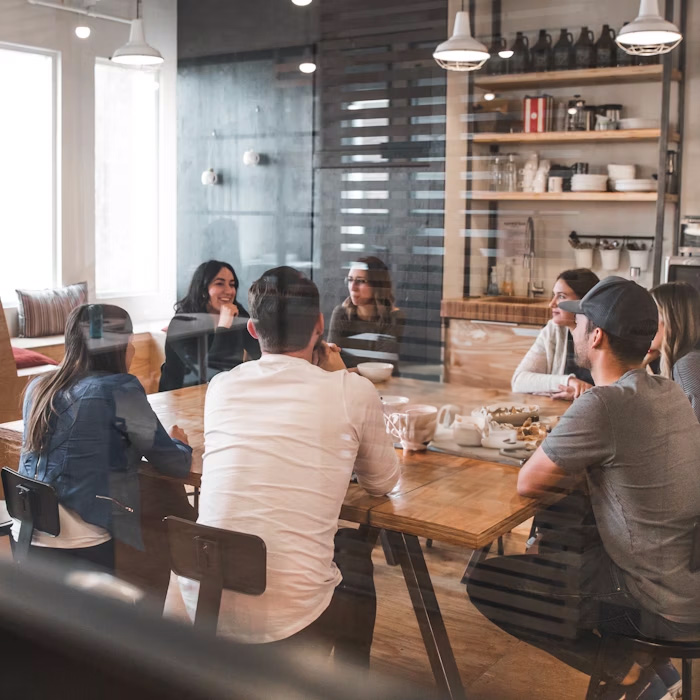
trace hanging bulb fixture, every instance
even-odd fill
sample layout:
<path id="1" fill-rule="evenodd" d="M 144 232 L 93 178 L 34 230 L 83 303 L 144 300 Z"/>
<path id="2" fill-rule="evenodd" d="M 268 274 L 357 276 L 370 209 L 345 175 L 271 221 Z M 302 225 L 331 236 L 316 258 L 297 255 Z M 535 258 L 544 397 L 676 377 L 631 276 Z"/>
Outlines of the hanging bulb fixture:
<path id="1" fill-rule="evenodd" d="M 311 74 L 315 72 L 317 68 L 317 65 L 313 54 L 311 50 L 307 48 L 304 53 L 298 67 L 301 72 L 307 74 Z"/>
<path id="2" fill-rule="evenodd" d="M 75 29 L 75 33 L 78 38 L 82 39 L 86 39 L 90 37 L 91 33 L 91 29 L 88 25 L 84 24 L 79 24 Z"/>
<path id="3" fill-rule="evenodd" d="M 640 11 L 636 19 L 623 27 L 616 38 L 616 43 L 627 53 L 633 55 L 650 56 L 668 53 L 679 45 L 683 38 L 682 34 L 674 24 L 662 18 L 659 12 L 658 0 L 641 0 Z"/>
<path id="4" fill-rule="evenodd" d="M 310 4 L 311 4 L 312 0 L 292 0 L 293 4 L 294 4 L 298 6 L 306 6 Z"/>
<path id="5" fill-rule="evenodd" d="M 148 44 L 145 37 L 141 8 L 141 0 L 137 0 L 137 17 L 131 23 L 130 35 L 128 43 L 114 52 L 112 58 L 112 62 L 125 65 L 148 66 L 154 66 L 163 63 L 164 59 L 160 52 Z"/>
<path id="6" fill-rule="evenodd" d="M 463 71 L 472 71 L 480 69 L 490 56 L 487 47 L 472 37 L 470 26 L 470 19 L 468 11 L 458 11 L 456 17 L 452 37 L 438 46 L 434 51 L 433 56 L 437 63 L 446 70 Z"/>

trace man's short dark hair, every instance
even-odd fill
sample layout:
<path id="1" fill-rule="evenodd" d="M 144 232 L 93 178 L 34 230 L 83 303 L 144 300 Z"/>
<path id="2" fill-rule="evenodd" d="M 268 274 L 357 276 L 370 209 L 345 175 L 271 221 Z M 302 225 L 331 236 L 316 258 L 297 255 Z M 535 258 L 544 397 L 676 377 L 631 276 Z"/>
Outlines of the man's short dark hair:
<path id="1" fill-rule="evenodd" d="M 320 313 L 319 293 L 315 284 L 296 269 L 286 266 L 282 266 L 266 271 L 249 289 L 249 309 L 262 349 L 270 353 L 279 353 L 292 352 L 304 349 L 309 343 Z"/>
<path id="2" fill-rule="evenodd" d="M 618 361 L 624 364 L 635 365 L 640 364 L 649 350 L 650 342 L 633 342 L 615 336 L 602 329 L 606 336 L 612 353 Z M 655 332 L 655 328 L 651 327 L 650 322 L 644 324 L 644 328 L 633 329 L 641 335 L 647 335 L 651 334 L 652 339 Z M 589 319 L 587 319 L 587 335 L 591 334 L 597 326 Z"/>

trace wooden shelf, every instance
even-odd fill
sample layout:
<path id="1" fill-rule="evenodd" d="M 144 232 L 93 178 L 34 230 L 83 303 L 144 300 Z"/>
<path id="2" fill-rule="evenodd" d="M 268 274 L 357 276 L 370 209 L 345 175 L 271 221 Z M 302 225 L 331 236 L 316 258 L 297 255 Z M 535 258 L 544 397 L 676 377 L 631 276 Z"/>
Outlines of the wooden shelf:
<path id="1" fill-rule="evenodd" d="M 657 65 L 604 68 L 584 69 L 489 76 L 485 74 L 475 77 L 475 86 L 482 88 L 487 88 L 493 90 L 526 89 L 537 87 L 555 87 L 650 82 L 660 82 L 663 78 L 663 65 Z M 674 70 L 671 78 L 676 81 L 680 79 L 680 71 Z"/>
<path id="2" fill-rule="evenodd" d="M 657 192 L 633 192 L 629 193 L 617 192 L 573 192 L 551 193 L 502 192 L 480 191 L 473 191 L 467 194 L 467 199 L 482 201 L 574 201 L 583 202 L 587 201 L 596 202 L 656 202 L 658 198 Z M 677 195 L 666 195 L 666 201 L 670 203 L 679 201 Z"/>
<path id="3" fill-rule="evenodd" d="M 532 144 L 598 142 L 602 143 L 623 142 L 658 141 L 661 137 L 661 129 L 635 129 L 629 130 L 561 132 L 556 131 L 537 133 L 474 133 L 472 139 L 474 143 L 497 144 L 522 143 Z M 681 139 L 678 133 L 674 133 L 670 135 L 670 142 L 677 142 Z"/>

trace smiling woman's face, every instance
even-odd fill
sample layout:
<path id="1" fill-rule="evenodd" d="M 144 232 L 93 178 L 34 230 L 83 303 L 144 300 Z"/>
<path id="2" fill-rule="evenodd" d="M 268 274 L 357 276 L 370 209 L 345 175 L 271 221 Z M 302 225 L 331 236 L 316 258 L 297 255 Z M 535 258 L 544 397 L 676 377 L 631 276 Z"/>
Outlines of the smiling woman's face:
<path id="1" fill-rule="evenodd" d="M 573 327 L 576 323 L 576 315 L 558 308 L 559 302 L 564 301 L 574 301 L 580 299 L 571 288 L 564 280 L 560 279 L 556 281 L 553 290 L 552 299 L 549 305 L 552 310 L 552 318 L 555 324 L 562 326 L 566 326 Z"/>
<path id="2" fill-rule="evenodd" d="M 235 278 L 228 268 L 222 267 L 210 284 L 208 288 L 209 299 L 208 310 L 212 313 L 220 313 L 223 304 L 234 302 L 236 297 Z"/>

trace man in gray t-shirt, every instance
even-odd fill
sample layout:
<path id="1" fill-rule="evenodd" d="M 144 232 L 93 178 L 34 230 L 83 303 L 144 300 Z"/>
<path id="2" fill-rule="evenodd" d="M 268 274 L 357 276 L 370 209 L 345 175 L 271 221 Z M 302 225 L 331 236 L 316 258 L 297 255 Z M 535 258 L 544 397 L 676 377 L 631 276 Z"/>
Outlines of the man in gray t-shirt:
<path id="1" fill-rule="evenodd" d="M 640 366 L 657 328 L 657 311 L 651 295 L 637 284 L 615 276 L 598 283 L 580 302 L 561 302 L 577 315 L 577 326 L 573 333 L 577 365 L 591 369 L 596 385 L 579 397 L 519 473 L 518 492 L 534 497 L 574 489 L 588 490 L 601 545 L 585 548 L 582 554 L 569 551 L 489 559 L 476 566 L 469 580 L 468 590 L 471 600 L 487 617 L 512 634 L 546 650 L 584 673 L 592 673 L 600 644 L 606 633 L 674 639 L 700 639 L 700 572 L 689 571 L 695 521 L 700 519 L 700 426 L 681 388 L 671 381 L 646 374 Z M 605 658 L 605 670 L 610 682 L 600 691 L 603 698 L 662 700 L 679 677 L 665 659 L 643 670 L 630 650 L 618 645 Z"/>

